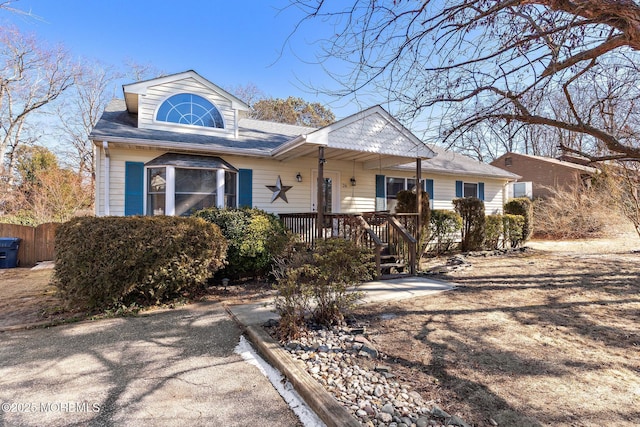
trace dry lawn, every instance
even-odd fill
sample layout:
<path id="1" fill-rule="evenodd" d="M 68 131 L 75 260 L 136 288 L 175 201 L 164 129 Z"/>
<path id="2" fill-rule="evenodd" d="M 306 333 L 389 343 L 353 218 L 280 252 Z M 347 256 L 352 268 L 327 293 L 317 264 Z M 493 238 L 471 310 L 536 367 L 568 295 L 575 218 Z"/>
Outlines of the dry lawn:
<path id="1" fill-rule="evenodd" d="M 10 269 L 0 269 L 0 330 L 6 328 L 22 325 L 33 325 L 55 321 L 62 318 L 70 317 L 70 313 L 61 314 L 62 302 L 56 295 L 56 288 L 49 283 L 53 270 L 49 269 L 32 270 L 28 268 L 12 268 Z"/>
<path id="2" fill-rule="evenodd" d="M 24 327 L 47 325 L 76 320 L 80 320 L 100 313 L 91 313 L 84 311 L 69 309 L 57 295 L 57 288 L 49 283 L 54 272 L 51 264 L 47 268 L 41 269 L 20 268 L 0 269 L 0 331 Z M 235 304 L 249 303 L 257 299 L 269 297 L 275 295 L 270 283 L 255 280 L 244 283 L 235 283 L 227 287 L 217 286 L 211 286 L 206 294 L 193 296 L 195 300 L 219 301 L 231 302 Z M 148 311 L 157 307 L 149 307 Z M 181 301 L 176 304 L 185 302 Z"/>
<path id="3" fill-rule="evenodd" d="M 640 255 L 631 249 L 640 247 L 640 239 L 627 239 L 582 241 L 574 243 L 560 242 L 532 242 L 524 253 L 487 257 L 467 257 L 470 266 L 444 274 L 440 277 L 457 285 L 455 290 L 434 296 L 359 309 L 358 316 L 369 325 L 372 339 L 387 357 L 385 362 L 425 397 L 476 426 L 495 425 L 492 421 L 501 426 L 640 426 Z M 442 264 L 446 260 L 431 261 Z"/>
<path id="4" fill-rule="evenodd" d="M 454 270 L 439 277 L 458 285 L 454 291 L 409 301 L 358 308 L 358 317 L 369 324 L 372 339 L 387 357 L 384 362 L 426 398 L 477 426 L 490 426 L 492 420 L 502 426 L 640 426 L 640 254 L 633 251 L 640 248 L 640 240 L 632 235 L 631 239 L 599 240 L 571 242 L 531 242 L 527 251 L 506 256 L 468 257 L 469 267 Z M 61 303 L 48 283 L 52 270 L 0 269 L 0 330 L 16 325 L 59 320 L 73 314 L 60 312 Z M 208 299 L 246 301 L 271 293 L 268 284 L 254 284 L 250 286 L 232 286 L 227 289 L 215 288 Z M 444 258 L 430 261 L 433 266 L 447 263 Z"/>

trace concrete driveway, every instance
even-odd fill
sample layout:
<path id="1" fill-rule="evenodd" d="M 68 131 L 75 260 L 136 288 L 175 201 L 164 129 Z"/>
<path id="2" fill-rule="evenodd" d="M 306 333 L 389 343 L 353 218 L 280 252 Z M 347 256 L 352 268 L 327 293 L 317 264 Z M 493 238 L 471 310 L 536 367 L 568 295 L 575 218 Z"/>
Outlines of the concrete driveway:
<path id="1" fill-rule="evenodd" d="M 81 425 L 98 426 L 127 425 L 184 426 L 244 426 L 249 425 L 294 426 L 301 423 L 266 378 L 253 366 L 243 360 L 234 350 L 239 341 L 240 331 L 219 304 L 197 304 L 184 308 L 159 312 L 144 316 L 103 320 L 41 329 L 0 333 L 0 426 L 58 426 Z"/>

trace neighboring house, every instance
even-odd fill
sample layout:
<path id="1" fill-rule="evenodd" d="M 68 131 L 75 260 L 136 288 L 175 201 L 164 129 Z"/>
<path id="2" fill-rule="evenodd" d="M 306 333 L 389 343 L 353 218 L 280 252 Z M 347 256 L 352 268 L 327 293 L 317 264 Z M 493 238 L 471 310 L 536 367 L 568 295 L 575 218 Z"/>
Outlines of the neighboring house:
<path id="1" fill-rule="evenodd" d="M 574 188 L 578 185 L 591 185 L 592 178 L 599 173 L 599 169 L 571 161 L 509 152 L 492 161 L 491 165 L 521 176 L 519 182 L 510 183 L 508 187 L 509 197 L 520 197 L 525 196 L 534 199 L 551 195 L 550 188 L 565 189 Z"/>
<path id="2" fill-rule="evenodd" d="M 191 70 L 181 73 L 122 86 L 125 100 L 112 100 L 89 137 L 95 144 L 96 173 L 95 215 L 182 215 L 207 206 L 232 207 L 250 206 L 278 214 L 316 212 L 321 202 L 325 213 L 352 213 L 393 210 L 396 192 L 414 187 L 417 175 L 430 195 L 432 208 L 452 209 L 452 198 L 475 195 L 485 201 L 487 213 L 498 213 L 507 199 L 506 184 L 519 178 L 514 174 L 435 147 L 430 148 L 378 105 L 318 129 L 247 119 L 248 105 Z"/>

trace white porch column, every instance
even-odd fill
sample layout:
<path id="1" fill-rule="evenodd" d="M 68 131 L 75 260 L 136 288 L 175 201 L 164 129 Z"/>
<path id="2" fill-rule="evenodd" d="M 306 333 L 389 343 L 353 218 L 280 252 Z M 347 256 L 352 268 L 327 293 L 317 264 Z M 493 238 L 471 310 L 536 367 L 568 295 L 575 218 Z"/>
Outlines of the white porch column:
<path id="1" fill-rule="evenodd" d="M 318 164 L 317 191 L 317 215 L 316 220 L 317 236 L 322 238 L 322 233 L 324 225 L 324 190 L 325 186 L 324 179 L 324 164 L 326 161 L 324 155 L 324 147 L 320 146 L 318 153 Z"/>
<path id="2" fill-rule="evenodd" d="M 165 199 L 165 215 L 173 216 L 176 214 L 175 203 L 175 166 L 166 166 L 166 176 Z"/>
<path id="3" fill-rule="evenodd" d="M 416 158 L 416 191 L 417 213 L 418 215 L 416 229 L 416 238 L 418 242 L 420 242 L 422 222 L 422 193 L 421 170 L 421 158 Z"/>
<path id="4" fill-rule="evenodd" d="M 216 194 L 216 206 L 219 208 L 225 208 L 225 169 L 218 169 L 216 172 L 216 181 L 217 185 Z"/>

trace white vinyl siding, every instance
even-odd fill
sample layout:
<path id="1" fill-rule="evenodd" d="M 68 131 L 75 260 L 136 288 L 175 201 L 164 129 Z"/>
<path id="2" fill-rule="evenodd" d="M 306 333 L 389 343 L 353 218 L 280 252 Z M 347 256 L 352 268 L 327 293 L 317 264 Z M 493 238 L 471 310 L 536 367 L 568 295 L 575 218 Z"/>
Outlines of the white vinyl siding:
<path id="1" fill-rule="evenodd" d="M 252 206 L 273 213 L 290 213 L 311 212 L 315 202 L 312 197 L 312 172 L 318 168 L 317 157 L 305 157 L 286 162 L 237 156 L 221 155 L 219 156 L 237 169 L 249 169 L 253 170 L 252 189 Z M 344 213 L 370 212 L 375 210 L 375 182 L 377 174 L 402 178 L 414 178 L 415 173 L 395 170 L 375 169 L 363 169 L 361 164 L 346 161 L 330 160 L 325 165 L 325 170 L 339 172 L 340 180 L 340 196 L 341 200 L 339 212 Z M 110 144 L 111 160 L 110 209 L 111 215 L 124 215 L 124 189 L 125 161 L 132 161 L 145 163 L 167 152 L 158 150 L 142 150 L 115 148 Z M 432 179 L 434 183 L 433 209 L 453 209 L 452 201 L 455 197 L 455 181 L 461 178 L 449 175 L 438 175 L 423 171 L 423 179 Z M 507 194 L 503 195 L 504 181 L 481 177 L 463 177 L 465 182 L 485 182 L 485 210 L 487 214 L 500 213 Z M 104 215 L 103 199 L 104 161 L 102 149 L 99 149 L 98 163 L 100 167 L 96 180 L 96 214 Z M 283 185 L 293 187 L 286 192 L 288 204 L 279 198 L 271 204 L 272 191 L 265 186 L 275 184 L 279 175 Z M 352 186 L 350 180 L 353 175 L 356 179 L 356 186 Z M 297 182 L 296 176 L 300 172 L 303 182 Z"/>
<path id="2" fill-rule="evenodd" d="M 484 177 L 460 177 L 441 175 L 433 175 L 429 174 L 429 178 L 434 180 L 433 209 L 453 210 L 453 205 L 452 200 L 456 198 L 455 182 L 461 180 L 465 182 L 484 182 L 484 193 L 485 213 L 488 214 L 502 213 L 502 208 L 505 198 L 503 194 L 505 181 L 501 180 L 497 180 Z"/>
<path id="3" fill-rule="evenodd" d="M 146 95 L 139 97 L 138 127 L 142 128 L 175 131 L 179 132 L 207 134 L 234 133 L 235 127 L 235 123 L 234 112 L 230 101 L 217 93 L 207 88 L 191 77 L 183 80 L 156 86 L 150 87 L 147 91 Z M 155 121 L 155 113 L 162 102 L 171 96 L 180 93 L 193 93 L 202 96 L 211 102 L 216 106 L 223 118 L 225 125 L 225 129 L 205 128 L 200 127 L 182 126 L 171 123 L 164 123 Z"/>

